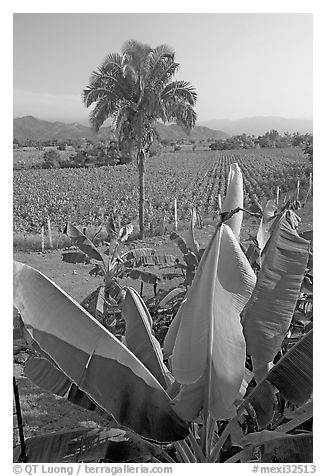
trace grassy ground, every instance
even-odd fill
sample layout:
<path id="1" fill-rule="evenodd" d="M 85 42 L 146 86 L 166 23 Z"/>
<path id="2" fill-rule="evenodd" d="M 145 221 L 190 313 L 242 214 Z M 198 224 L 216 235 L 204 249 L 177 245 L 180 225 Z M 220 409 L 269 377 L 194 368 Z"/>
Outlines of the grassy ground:
<path id="1" fill-rule="evenodd" d="M 103 423 L 103 420 L 94 413 L 83 410 L 71 404 L 65 400 L 42 391 L 33 384 L 23 374 L 24 362 L 28 356 L 25 351 L 15 355 L 14 362 L 14 374 L 17 378 L 20 394 L 23 416 L 25 437 L 28 437 L 62 429 L 74 429 L 81 426 L 94 427 Z M 16 251 L 13 259 L 27 264 L 37 269 L 43 273 L 57 284 L 78 302 L 82 300 L 101 283 L 102 277 L 93 278 L 88 274 L 93 265 L 72 264 L 64 263 L 61 257 L 63 251 L 57 250 L 41 253 Z M 125 247 L 151 247 L 168 254 L 179 255 L 179 251 L 171 241 L 168 236 L 148 238 L 144 241 L 136 240 L 129 243 Z M 312 229 L 313 220 L 312 211 L 312 202 L 310 201 L 299 213 L 302 219 L 300 230 L 304 231 Z M 195 236 L 201 247 L 205 247 L 213 233 L 215 228 L 213 223 L 205 225 L 203 229 L 195 229 Z M 245 218 L 242 239 L 246 238 L 257 229 L 258 220 L 254 218 Z M 131 286 L 139 291 L 139 282 L 129 279 L 123 284 Z M 149 297 L 153 295 L 153 287 L 145 284 L 144 291 L 145 296 Z M 171 288 L 175 283 L 170 281 L 159 287 Z M 14 443 L 18 444 L 18 434 L 14 431 Z"/>

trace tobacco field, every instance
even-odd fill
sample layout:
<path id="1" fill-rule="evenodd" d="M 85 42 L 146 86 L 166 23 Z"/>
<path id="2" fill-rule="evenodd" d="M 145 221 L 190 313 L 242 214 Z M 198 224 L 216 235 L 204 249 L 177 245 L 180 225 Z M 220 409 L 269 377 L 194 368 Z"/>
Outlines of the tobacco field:
<path id="1" fill-rule="evenodd" d="M 146 196 L 145 217 L 147 229 L 151 228 L 152 234 L 161 229 L 163 223 L 171 223 L 174 219 L 174 200 L 177 199 L 178 217 L 180 221 L 189 219 L 192 205 L 203 218 L 216 218 L 220 210 L 218 196 L 223 200 L 226 194 L 229 167 L 231 163 L 238 163 L 242 170 L 245 204 L 250 201 L 249 194 L 254 193 L 262 202 L 275 197 L 277 187 L 280 187 L 280 200 L 295 199 L 297 183 L 300 179 L 300 200 L 304 199 L 305 189 L 307 189 L 312 166 L 299 147 L 287 149 L 272 149 L 225 151 L 187 151 L 168 153 L 149 159 L 146 166 Z M 107 216 L 119 214 L 123 223 L 136 221 L 138 214 L 138 175 L 136 166 L 133 164 L 125 166 L 75 169 L 37 169 L 15 170 L 13 176 L 13 221 L 14 233 L 39 233 L 42 226 L 48 218 L 61 231 L 67 221 L 85 226 L 92 225 L 98 226 Z"/>

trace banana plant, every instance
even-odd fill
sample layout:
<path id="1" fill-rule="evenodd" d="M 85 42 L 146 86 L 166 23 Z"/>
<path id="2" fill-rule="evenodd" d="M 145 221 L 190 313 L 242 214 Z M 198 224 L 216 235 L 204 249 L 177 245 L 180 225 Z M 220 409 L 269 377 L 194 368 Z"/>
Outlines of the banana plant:
<path id="1" fill-rule="evenodd" d="M 128 224 L 118 229 L 112 222 L 109 228 L 110 243 L 107 243 L 107 249 L 101 254 L 92 242 L 76 227 L 72 223 L 67 223 L 64 231 L 71 240 L 72 244 L 78 247 L 80 251 L 71 251 L 63 253 L 63 261 L 73 263 L 79 262 L 86 263 L 95 261 L 95 267 L 90 271 L 90 275 L 100 276 L 104 276 L 104 283 L 83 300 L 82 305 L 92 313 L 96 317 L 105 315 L 111 311 L 115 312 L 115 310 L 121 301 L 123 296 L 123 291 L 118 280 L 127 277 L 141 281 L 142 285 L 145 283 L 153 284 L 155 293 L 157 284 L 162 280 L 161 274 L 142 269 L 156 266 L 161 269 L 169 268 L 174 265 L 176 258 L 172 255 L 157 254 L 155 250 L 150 248 L 145 248 L 133 249 L 122 252 L 124 244 L 133 230 L 132 224 Z"/>
<path id="2" fill-rule="evenodd" d="M 301 447 L 303 435 L 288 442 L 299 421 L 308 421 L 312 414 L 309 409 L 301 415 L 295 414 L 289 419 L 294 423 L 279 428 L 275 415 L 276 400 L 279 394 L 296 405 L 302 405 L 309 400 L 312 389 L 312 330 L 290 349 L 274 367 L 265 369 L 281 346 L 300 281 L 303 277 L 307 256 L 306 240 L 299 238 L 293 226 L 292 212 L 285 211 L 275 222 L 264 251 L 263 266 L 257 278 L 238 241 L 239 221 L 225 223 L 220 220 L 208 246 L 202 255 L 192 283 L 164 339 L 163 352 L 152 331 L 152 318 L 141 297 L 134 289 L 126 287 L 122 290 L 120 304 L 126 325 L 125 334 L 121 342 L 83 308 L 41 273 L 21 263 L 14 264 L 14 305 L 19 310 L 25 334 L 31 345 L 38 350 L 39 357 L 28 362 L 24 372 L 38 385 L 84 407 L 116 421 L 118 426 L 156 444 L 173 444 L 175 460 L 182 462 L 219 462 L 225 445 L 230 438 L 237 442 L 240 450 L 236 460 L 249 461 L 256 447 L 263 448 L 265 460 L 286 441 L 289 447 Z M 239 425 L 246 414 L 254 415 L 258 431 L 255 437 L 239 433 Z M 252 391 L 249 383 L 253 375 L 246 367 L 247 354 L 251 354 L 256 385 Z M 271 442 L 268 425 L 273 425 L 281 433 Z M 172 461 L 164 445 L 160 456 L 166 461 Z M 268 288 L 277 306 L 270 305 L 271 298 L 266 303 Z M 289 303 L 282 289 L 283 284 L 290 293 Z M 272 332 L 273 340 L 263 342 Z M 257 318 L 264 312 L 265 319 Z M 229 420 L 224 430 L 222 423 Z M 233 215 L 226 212 L 225 219 Z"/>

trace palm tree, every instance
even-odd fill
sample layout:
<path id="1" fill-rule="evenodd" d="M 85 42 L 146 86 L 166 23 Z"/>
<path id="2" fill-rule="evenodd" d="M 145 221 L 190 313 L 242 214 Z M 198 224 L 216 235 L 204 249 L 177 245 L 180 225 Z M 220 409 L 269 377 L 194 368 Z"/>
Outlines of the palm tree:
<path id="1" fill-rule="evenodd" d="M 83 102 L 88 107 L 95 104 L 90 114 L 90 123 L 97 132 L 107 118 L 111 117 L 116 130 L 120 149 L 125 157 L 130 161 L 135 154 L 139 172 L 139 216 L 140 238 L 144 237 L 144 189 L 145 161 L 148 150 L 156 135 L 154 127 L 156 121 L 175 122 L 187 130 L 191 129 L 195 124 L 196 114 L 194 107 L 197 97 L 196 91 L 190 83 L 181 80 L 171 81 L 179 65 L 174 60 L 175 55 L 173 50 L 166 45 L 161 45 L 153 49 L 149 46 L 134 40 L 129 40 L 123 45 L 121 54 L 112 53 L 107 56 L 100 67 L 91 75 L 89 84 L 83 92 Z"/>

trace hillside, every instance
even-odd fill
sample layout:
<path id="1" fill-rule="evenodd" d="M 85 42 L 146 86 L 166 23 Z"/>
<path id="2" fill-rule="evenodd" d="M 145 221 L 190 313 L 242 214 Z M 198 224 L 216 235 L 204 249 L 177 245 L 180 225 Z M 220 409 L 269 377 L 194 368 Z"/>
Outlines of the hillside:
<path id="1" fill-rule="evenodd" d="M 41 141 L 51 139 L 56 139 L 59 141 L 82 138 L 91 139 L 95 139 L 96 135 L 92 128 L 80 124 L 76 122 L 70 124 L 66 124 L 62 122 L 51 122 L 38 119 L 32 116 L 27 116 L 20 118 L 13 119 L 13 137 L 19 141 L 23 141 L 27 139 Z M 183 129 L 175 124 L 166 125 L 157 123 L 156 128 L 161 140 L 175 141 L 188 138 L 198 141 L 209 139 L 222 139 L 228 137 L 224 132 L 210 129 L 206 127 L 196 126 L 189 137 Z M 103 138 L 108 138 L 113 137 L 114 133 L 112 127 L 102 127 L 98 133 L 98 137 Z"/>
<path id="2" fill-rule="evenodd" d="M 274 116 L 259 116 L 257 117 L 252 117 L 235 120 L 224 119 L 218 120 L 211 120 L 199 122 L 198 125 L 205 126 L 217 130 L 222 130 L 230 135 L 239 135 L 243 133 L 250 135 L 262 135 L 273 129 L 277 130 L 281 135 L 285 132 L 289 132 L 311 133 L 313 130 L 313 121 L 310 119 L 293 119 Z"/>
<path id="3" fill-rule="evenodd" d="M 32 116 L 26 116 L 21 118 L 15 118 L 13 121 L 13 137 L 19 140 L 24 140 L 28 139 L 33 140 L 44 140 L 53 139 L 62 140 L 83 138 L 94 139 L 96 136 L 95 132 L 90 127 L 84 126 L 78 123 L 67 124 L 60 122 L 51 122 L 38 119 Z M 104 128 L 103 132 L 108 134 L 111 128 Z"/>
<path id="4" fill-rule="evenodd" d="M 229 135 L 219 130 L 214 130 L 207 127 L 199 126 L 195 126 L 189 136 L 179 125 L 175 124 L 166 125 L 157 123 L 155 127 L 158 134 L 161 140 L 176 141 L 182 139 L 188 139 L 197 141 L 211 139 L 215 140 L 222 139 L 229 137 Z"/>

